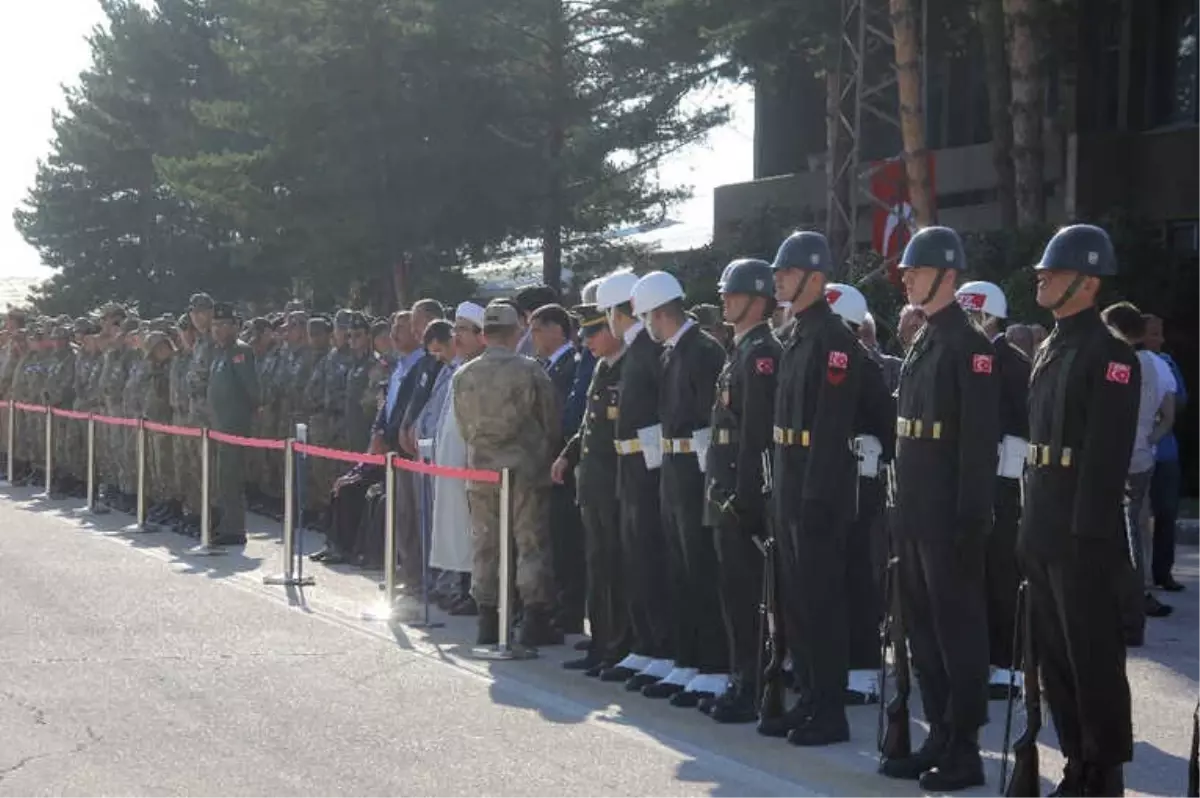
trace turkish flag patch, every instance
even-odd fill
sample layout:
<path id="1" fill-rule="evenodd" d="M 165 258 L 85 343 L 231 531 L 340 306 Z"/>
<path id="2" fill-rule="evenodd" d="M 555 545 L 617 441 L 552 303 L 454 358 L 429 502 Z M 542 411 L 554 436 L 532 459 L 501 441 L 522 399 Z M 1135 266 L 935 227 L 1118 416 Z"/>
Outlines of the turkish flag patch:
<path id="1" fill-rule="evenodd" d="M 244 354 L 237 354 L 232 359 L 235 364 L 239 364 L 244 362 L 245 358 Z"/>
<path id="2" fill-rule="evenodd" d="M 979 374 L 992 374 L 992 366 L 993 356 L 984 354 L 975 354 L 972 358 L 972 372 Z"/>
<path id="3" fill-rule="evenodd" d="M 985 301 L 985 296 L 980 293 L 965 293 L 958 296 L 959 305 L 965 310 L 970 311 L 982 311 Z"/>
<path id="4" fill-rule="evenodd" d="M 844 369 L 848 368 L 848 357 L 847 353 L 839 351 L 830 351 L 828 359 L 828 365 L 830 369 Z"/>
<path id="5" fill-rule="evenodd" d="M 832 304 L 837 302 L 842 295 L 842 291 L 838 289 L 830 289 L 825 292 L 825 296 L 828 303 Z"/>
<path id="6" fill-rule="evenodd" d="M 755 362 L 755 370 L 760 375 L 770 375 L 774 373 L 775 369 L 775 364 L 773 358 L 758 358 Z"/>
<path id="7" fill-rule="evenodd" d="M 1130 383 L 1132 370 L 1130 365 L 1120 363 L 1113 361 L 1108 364 L 1106 372 L 1106 380 L 1112 382 L 1125 385 Z"/>

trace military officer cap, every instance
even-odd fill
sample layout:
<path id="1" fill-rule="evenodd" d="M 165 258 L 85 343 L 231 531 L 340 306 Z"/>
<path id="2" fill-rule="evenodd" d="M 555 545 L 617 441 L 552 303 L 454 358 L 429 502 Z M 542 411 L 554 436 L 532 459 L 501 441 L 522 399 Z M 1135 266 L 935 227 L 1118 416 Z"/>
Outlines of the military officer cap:
<path id="1" fill-rule="evenodd" d="M 606 314 L 598 309 L 594 303 L 578 305 L 572 308 L 572 313 L 578 320 L 581 337 L 588 338 L 606 328 L 608 323 Z"/>
<path id="2" fill-rule="evenodd" d="M 511 303 L 494 301 L 485 308 L 484 317 L 484 326 L 505 327 L 517 327 L 519 322 L 517 310 Z"/>
<path id="3" fill-rule="evenodd" d="M 370 322 L 364 314 L 360 312 L 351 312 L 348 324 L 349 329 L 357 331 L 362 331 L 369 332 L 370 328 Z"/>
<path id="4" fill-rule="evenodd" d="M 688 311 L 702 327 L 712 327 L 717 326 L 723 323 L 722 311 L 714 305 L 705 303 L 694 306 Z"/>
<path id="5" fill-rule="evenodd" d="M 348 309 L 343 308 L 338 310 L 335 314 L 334 319 L 334 327 L 337 329 L 349 329 L 353 318 L 354 312 Z"/>
<path id="6" fill-rule="evenodd" d="M 237 317 L 232 304 L 227 302 L 219 302 L 213 304 L 212 308 L 214 321 L 226 321 L 235 322 Z"/>
<path id="7" fill-rule="evenodd" d="M 812 231 L 796 231 L 787 237 L 780 246 L 771 267 L 773 271 L 797 269 L 828 274 L 832 270 L 833 260 L 827 239 L 823 234 Z"/>
<path id="8" fill-rule="evenodd" d="M 1048 242 L 1039 263 L 1034 266 L 1035 270 L 1076 272 L 1082 275 L 1100 277 L 1116 275 L 1118 269 L 1114 250 L 1110 237 L 1104 229 L 1090 224 L 1075 224 L 1060 229 Z"/>
<path id="9" fill-rule="evenodd" d="M 189 300 L 188 310 L 215 310 L 215 304 L 213 298 L 207 293 L 201 292 L 192 295 Z"/>
<path id="10" fill-rule="evenodd" d="M 932 226 L 921 229 L 914 234 L 906 246 L 898 266 L 901 269 L 924 267 L 962 271 L 966 268 L 966 259 L 962 241 L 958 233 L 951 228 L 940 226 Z"/>
<path id="11" fill-rule="evenodd" d="M 759 259 L 746 258 L 732 261 L 723 273 L 719 289 L 722 294 L 743 294 L 773 299 L 775 295 L 771 264 Z"/>

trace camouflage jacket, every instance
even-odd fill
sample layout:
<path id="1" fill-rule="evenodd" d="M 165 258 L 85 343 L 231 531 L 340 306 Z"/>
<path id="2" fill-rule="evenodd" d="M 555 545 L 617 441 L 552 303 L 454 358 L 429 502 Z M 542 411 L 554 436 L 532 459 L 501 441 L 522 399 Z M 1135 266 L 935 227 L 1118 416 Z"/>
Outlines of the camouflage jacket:
<path id="1" fill-rule="evenodd" d="M 177 353 L 171 360 L 168 372 L 169 382 L 169 399 L 172 411 L 173 420 L 184 423 L 188 420 L 190 409 L 190 395 L 188 389 L 187 378 L 191 365 L 191 351 L 184 350 Z"/>
<path id="2" fill-rule="evenodd" d="M 211 421 L 211 409 L 208 403 L 208 388 L 215 346 L 210 333 L 197 335 L 186 378 L 189 398 L 189 415 L 194 423 L 208 425 Z"/>
<path id="3" fill-rule="evenodd" d="M 103 404 L 98 392 L 99 376 L 102 363 L 101 355 L 81 349 L 76 355 L 74 379 L 74 409 L 80 411 L 95 412 L 103 409 Z"/>
<path id="4" fill-rule="evenodd" d="M 148 358 L 131 350 L 127 350 L 133 355 L 140 355 L 131 358 L 131 362 L 122 391 L 122 414 L 128 418 L 144 418 L 148 387 L 147 380 L 149 362 Z"/>
<path id="5" fill-rule="evenodd" d="M 68 347 L 52 353 L 47 362 L 47 375 L 43 388 L 48 404 L 54 407 L 62 409 L 73 409 L 75 388 L 76 354 L 74 348 Z"/>
<path id="6" fill-rule="evenodd" d="M 110 414 L 123 415 L 123 395 L 131 363 L 130 350 L 121 344 L 120 346 L 111 346 L 104 352 L 99 381 L 100 393 L 105 411 Z"/>
<path id="7" fill-rule="evenodd" d="M 147 358 L 143 362 L 140 382 L 143 387 L 142 412 L 145 419 L 161 423 L 170 423 L 173 419 L 170 391 L 170 377 L 174 358 L 161 362 L 155 362 Z"/>

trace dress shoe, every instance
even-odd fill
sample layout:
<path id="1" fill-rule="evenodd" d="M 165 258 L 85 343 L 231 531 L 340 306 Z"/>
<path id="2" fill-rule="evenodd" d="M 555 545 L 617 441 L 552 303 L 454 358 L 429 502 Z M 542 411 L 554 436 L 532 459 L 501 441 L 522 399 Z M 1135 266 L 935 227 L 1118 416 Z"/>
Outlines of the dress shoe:
<path id="1" fill-rule="evenodd" d="M 682 708 L 694 708 L 698 706 L 701 700 L 715 700 L 716 695 L 710 692 L 692 691 L 685 690 L 672 696 L 669 702 L 671 706 Z"/>
<path id="2" fill-rule="evenodd" d="M 967 789 L 985 784 L 984 771 L 975 734 L 952 738 L 938 764 L 921 774 L 917 783 L 924 791 L 937 793 L 952 792 Z"/>
<path id="3" fill-rule="evenodd" d="M 479 610 L 474 598 L 468 595 L 463 597 L 449 609 L 449 614 L 458 617 L 470 617 L 478 614 Z"/>
<path id="4" fill-rule="evenodd" d="M 660 677 L 638 672 L 631 675 L 625 682 L 625 690 L 632 692 L 640 692 L 646 687 L 655 684 L 660 681 Z"/>
<path id="5" fill-rule="evenodd" d="M 630 668 L 618 665 L 615 665 L 604 669 L 599 674 L 599 679 L 603 682 L 626 682 L 637 675 L 637 672 Z"/>
<path id="6" fill-rule="evenodd" d="M 720 700 L 721 696 L 706 697 L 700 699 L 697 703 L 696 707 L 698 711 L 705 715 L 709 715 Z"/>
<path id="7" fill-rule="evenodd" d="M 593 641 L 589 638 L 584 639 L 576 642 L 573 647 L 575 651 L 586 651 L 590 650 Z"/>
<path id="8" fill-rule="evenodd" d="M 327 546 L 309 555 L 309 560 L 313 562 L 323 562 L 334 553 L 334 548 Z"/>
<path id="9" fill-rule="evenodd" d="M 714 721 L 724 724 L 738 724 L 756 722 L 758 714 L 754 692 L 751 687 L 739 684 L 735 684 L 732 688 L 715 701 L 709 714 Z"/>
<path id="10" fill-rule="evenodd" d="M 1164 604 L 1147 591 L 1144 598 L 1145 612 L 1146 617 L 1161 618 L 1166 617 L 1172 614 L 1173 610 L 1172 606 Z"/>
<path id="11" fill-rule="evenodd" d="M 766 718 L 760 718 L 756 729 L 759 735 L 776 738 L 785 738 L 792 729 L 798 727 L 811 712 L 811 704 L 802 698 L 791 708 L 778 717 Z"/>
<path id="12" fill-rule="evenodd" d="M 590 678 L 599 678 L 604 672 L 612 667 L 610 663 L 603 661 L 584 671 L 584 675 Z"/>
<path id="13" fill-rule="evenodd" d="M 1162 590 L 1170 592 L 1179 592 L 1185 590 L 1185 586 L 1175 580 L 1172 576 L 1169 576 L 1164 580 L 1156 582 L 1156 585 Z"/>
<path id="14" fill-rule="evenodd" d="M 592 669 L 601 663 L 600 659 L 589 655 L 581 658 L 564 662 L 562 666 L 565 670 L 587 671 Z"/>
<path id="15" fill-rule="evenodd" d="M 499 644 L 499 620 L 497 607 L 480 606 L 477 624 L 477 637 L 476 644 L 482 646 Z"/>
<path id="16" fill-rule="evenodd" d="M 563 643 L 563 634 L 552 622 L 550 614 L 544 606 L 526 604 L 518 640 L 522 646 L 535 647 L 559 645 Z"/>
<path id="17" fill-rule="evenodd" d="M 227 533 L 221 533 L 212 535 L 210 539 L 211 545 L 218 546 L 242 546 L 246 544 L 247 538 L 244 532 L 231 532 Z"/>
<path id="18" fill-rule="evenodd" d="M 683 691 L 684 686 L 680 684 L 668 683 L 664 681 L 656 681 L 642 688 L 641 693 L 644 697 L 655 699 L 662 699 L 669 698 Z"/>
<path id="19" fill-rule="evenodd" d="M 818 747 L 848 741 L 850 737 L 848 723 L 843 706 L 836 706 L 816 711 L 788 733 L 787 740 L 793 745 L 804 747 Z"/>
<path id="20" fill-rule="evenodd" d="M 879 767 L 879 773 L 890 778 L 908 780 L 918 780 L 923 773 L 936 766 L 945 754 L 949 744 L 948 733 L 944 727 L 935 725 L 930 728 L 930 732 L 920 747 L 907 757 L 883 759 Z"/>

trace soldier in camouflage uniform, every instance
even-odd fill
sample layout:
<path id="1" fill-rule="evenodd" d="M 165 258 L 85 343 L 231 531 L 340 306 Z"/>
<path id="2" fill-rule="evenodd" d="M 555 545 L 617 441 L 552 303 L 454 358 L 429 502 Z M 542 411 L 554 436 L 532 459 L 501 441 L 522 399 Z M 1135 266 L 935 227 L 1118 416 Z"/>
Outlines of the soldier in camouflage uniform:
<path id="1" fill-rule="evenodd" d="M 249 321 L 241 338 L 254 352 L 260 394 L 257 400 L 259 407 L 251 421 L 250 436 L 260 438 L 272 438 L 270 431 L 274 424 L 274 408 L 266 371 L 273 368 L 276 348 L 271 333 L 270 322 L 265 318 L 259 317 Z M 280 470 L 278 453 L 270 450 L 253 449 L 244 452 L 247 496 L 250 508 L 255 511 L 265 511 L 270 477 Z"/>
<path id="2" fill-rule="evenodd" d="M 261 349 L 255 351 L 258 370 L 262 405 L 259 412 L 259 434 L 263 437 L 273 439 L 284 438 L 280 416 L 282 403 L 281 378 L 284 370 L 287 351 L 283 344 L 283 315 L 276 315 L 268 320 L 269 328 L 264 336 Z M 261 479 L 264 496 L 263 510 L 273 517 L 282 517 L 284 468 L 279 452 L 261 450 Z"/>
<path id="3" fill-rule="evenodd" d="M 14 308 L 8 311 L 5 321 L 4 332 L 6 336 L 0 360 L 0 401 L 6 402 L 13 398 L 12 389 L 17 367 L 24 352 L 26 344 L 24 335 L 18 332 L 24 328 L 26 321 L 26 315 L 24 311 Z M 0 449 L 4 449 L 7 455 L 8 411 L 4 410 L 0 415 Z M 0 464 L 0 469 L 7 469 L 7 456 Z"/>
<path id="4" fill-rule="evenodd" d="M 557 453 L 550 448 L 560 438 L 560 415 L 556 391 L 540 364 L 515 352 L 520 333 L 517 311 L 511 305 L 494 303 L 485 310 L 484 327 L 488 347 L 478 358 L 459 368 L 452 379 L 453 412 L 468 451 L 468 467 L 489 470 L 512 469 L 512 532 L 517 547 L 515 583 L 524 604 L 520 643 L 532 646 L 554 644 L 562 639 L 551 623 L 556 590 L 548 518 L 551 464 Z M 467 494 L 474 539 L 473 595 L 479 607 L 478 643 L 482 645 L 495 643 L 498 635 L 499 486 L 468 482 Z"/>
<path id="5" fill-rule="evenodd" d="M 195 328 L 188 313 L 184 313 L 177 320 L 179 347 L 171 362 L 169 373 L 169 396 L 172 414 L 172 423 L 177 426 L 188 426 L 190 417 L 190 396 L 187 381 L 195 339 Z M 169 513 L 165 511 L 161 523 L 175 522 L 178 530 L 183 531 L 199 521 L 199 506 L 184 503 L 191 492 L 187 464 L 198 459 L 198 455 L 192 456 L 198 445 L 197 439 L 179 437 L 172 441 L 174 462 L 171 475 L 173 480 Z"/>
<path id="6" fill-rule="evenodd" d="M 332 326 L 327 319 L 320 317 L 309 321 L 309 337 L 313 352 L 313 365 L 304 392 L 306 405 L 309 443 L 325 446 L 331 445 L 331 429 L 330 420 L 324 406 L 332 356 L 335 350 L 330 347 L 330 334 Z M 306 458 L 307 473 L 305 497 L 305 511 L 314 522 L 320 517 L 331 483 L 327 461 L 317 458 Z"/>
<path id="7" fill-rule="evenodd" d="M 201 293 L 192 296 L 189 302 L 189 314 L 196 331 L 190 364 L 186 379 L 189 397 L 188 426 L 196 428 L 211 427 L 211 409 L 208 404 L 208 389 L 213 353 L 211 329 L 214 302 L 209 294 Z M 194 439 L 193 445 L 184 447 L 188 453 L 186 457 L 176 456 L 185 472 L 183 479 L 187 491 L 186 504 L 199 514 L 201 507 L 201 446 L 198 439 Z M 187 531 L 191 534 L 199 534 L 198 515 L 195 523 Z"/>
<path id="8" fill-rule="evenodd" d="M 370 442 L 372 424 L 377 413 L 376 391 L 371 384 L 372 372 L 376 370 L 379 358 L 375 355 L 370 335 L 370 323 L 362 313 L 355 313 L 351 321 L 350 334 L 350 355 L 347 367 L 343 409 L 344 438 L 339 446 L 350 451 L 365 451 Z"/>
<path id="9" fill-rule="evenodd" d="M 99 380 L 102 363 L 99 335 L 100 331 L 99 325 L 85 317 L 75 320 L 75 335 L 81 345 L 76 354 L 73 409 L 80 412 L 93 413 L 102 413 L 104 409 L 99 390 Z M 86 485 L 87 473 L 87 422 L 76 422 L 67 426 L 67 466 L 71 475 Z M 96 429 L 96 447 L 100 446 L 100 427 Z"/>
<path id="10" fill-rule="evenodd" d="M 44 383 L 48 344 L 43 326 L 43 320 L 39 319 L 31 324 L 29 331 L 29 349 L 19 364 L 14 390 L 14 399 L 18 402 L 39 405 L 43 403 L 42 391 Z M 17 415 L 17 453 L 22 462 L 26 464 L 25 479 L 17 484 L 41 483 L 44 464 L 44 414 L 19 411 Z"/>
<path id="11" fill-rule="evenodd" d="M 125 382 L 121 392 L 121 415 L 126 418 L 135 419 L 144 418 L 146 359 L 142 349 L 143 323 L 134 319 L 127 319 L 123 328 L 125 335 L 124 357 L 127 364 Z M 122 427 L 121 448 L 119 464 L 119 485 L 121 493 L 127 498 L 128 512 L 136 507 L 137 491 L 137 436 L 135 428 Z"/>
<path id="12" fill-rule="evenodd" d="M 60 409 L 72 409 L 74 401 L 76 355 L 71 341 L 73 330 L 73 321 L 70 327 L 58 323 L 52 330 L 50 349 L 48 353 L 43 391 L 48 406 Z M 69 491 L 75 492 L 79 483 L 73 482 L 69 465 L 71 439 L 70 434 L 81 427 L 81 421 L 52 417 L 49 421 L 53 424 L 54 471 L 50 482 L 52 497 L 61 497 Z"/>
<path id="13" fill-rule="evenodd" d="M 126 320 L 126 311 L 118 305 L 109 305 L 102 308 L 102 357 L 98 387 L 99 393 L 98 401 L 102 403 L 101 413 L 111 417 L 122 416 L 122 395 L 129 364 L 126 351 L 125 335 L 122 326 Z M 119 508 L 127 505 L 119 490 L 119 454 L 122 450 L 121 428 L 110 425 L 97 425 L 97 469 L 102 485 L 101 491 L 105 507 Z"/>
<path id="14" fill-rule="evenodd" d="M 146 335 L 142 347 L 144 355 L 141 383 L 143 387 L 142 415 L 145 420 L 163 424 L 170 424 L 173 418 L 170 393 L 170 375 L 176 349 L 168 332 L 159 325 Z M 171 503 L 174 492 L 174 438 L 167 434 L 146 432 L 147 476 L 150 508 L 148 517 L 151 522 L 160 523 L 171 516 Z"/>

